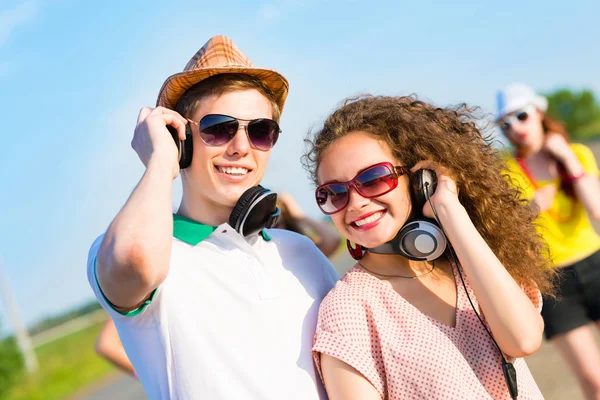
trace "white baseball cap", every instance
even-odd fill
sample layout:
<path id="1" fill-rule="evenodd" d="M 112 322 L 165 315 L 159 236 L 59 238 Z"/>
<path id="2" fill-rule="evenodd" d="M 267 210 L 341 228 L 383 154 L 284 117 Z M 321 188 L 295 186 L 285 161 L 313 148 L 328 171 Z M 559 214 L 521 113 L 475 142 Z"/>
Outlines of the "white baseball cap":
<path id="1" fill-rule="evenodd" d="M 532 105 L 542 112 L 546 112 L 548 105 L 548 101 L 545 97 L 537 95 L 529 86 L 519 83 L 512 83 L 499 90 L 497 94 L 497 118 L 500 119 L 506 115 L 530 105 Z"/>

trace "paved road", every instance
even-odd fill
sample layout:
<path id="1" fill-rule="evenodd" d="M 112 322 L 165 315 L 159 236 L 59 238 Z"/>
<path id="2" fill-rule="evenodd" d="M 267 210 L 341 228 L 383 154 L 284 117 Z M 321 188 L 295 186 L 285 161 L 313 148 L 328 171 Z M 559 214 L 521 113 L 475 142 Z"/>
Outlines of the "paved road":
<path id="1" fill-rule="evenodd" d="M 534 355 L 528 358 L 527 362 L 534 377 L 546 399 L 547 400 L 584 400 L 583 396 L 579 390 L 574 376 L 567 370 L 559 356 L 549 344 L 545 343 L 541 349 Z M 91 391 L 87 394 L 78 396 L 75 400 L 146 400 L 147 398 L 140 384 L 129 377 L 124 375 L 120 375 L 108 383 Z M 600 336 L 598 341 L 600 346 Z"/>
<path id="2" fill-rule="evenodd" d="M 140 383 L 132 378 L 124 374 L 119 374 L 104 384 L 90 389 L 71 399 L 72 400 L 146 400 L 148 399 Z"/>

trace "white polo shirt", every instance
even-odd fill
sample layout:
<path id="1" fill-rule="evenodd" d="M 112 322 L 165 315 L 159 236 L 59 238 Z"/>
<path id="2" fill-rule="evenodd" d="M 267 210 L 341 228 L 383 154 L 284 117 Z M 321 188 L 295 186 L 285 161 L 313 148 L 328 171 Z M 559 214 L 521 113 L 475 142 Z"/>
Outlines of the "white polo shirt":
<path id="1" fill-rule="evenodd" d="M 104 297 L 96 279 L 95 258 L 103 236 L 96 239 L 90 250 L 88 260 L 88 279 L 98 300 L 114 321 L 125 349 L 150 399 L 274 399 L 326 399 L 326 395 L 314 367 L 311 352 L 320 302 L 339 278 L 327 259 L 308 238 L 289 231 L 274 229 L 246 240 L 227 224 L 212 227 L 175 215 L 171 260 L 169 274 L 143 307 L 124 315 L 114 310 Z"/>

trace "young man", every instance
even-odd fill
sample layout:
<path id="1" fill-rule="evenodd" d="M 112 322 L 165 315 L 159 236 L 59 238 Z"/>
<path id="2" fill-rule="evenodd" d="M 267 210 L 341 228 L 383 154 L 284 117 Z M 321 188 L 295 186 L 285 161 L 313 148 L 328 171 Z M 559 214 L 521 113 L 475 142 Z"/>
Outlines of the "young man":
<path id="1" fill-rule="evenodd" d="M 242 193 L 260 183 L 272 148 L 279 132 L 277 123 L 287 95 L 288 81 L 277 72 L 255 67 L 228 38 L 217 36 L 208 41 L 190 61 L 182 72 L 168 78 L 160 91 L 156 109 L 141 109 L 132 145 L 146 168 L 141 180 L 106 232 L 93 243 L 88 257 L 88 279 L 98 299 L 114 320 L 126 351 L 150 399 L 318 399 L 326 398 L 312 363 L 311 350 L 319 303 L 338 278 L 330 264 L 309 239 L 288 231 L 273 229 L 245 238 L 226 222 Z M 177 215 L 171 213 L 172 182 L 180 172 L 178 149 L 166 126 L 173 126 L 183 141 L 189 128 L 193 145 L 192 165 L 182 170 L 183 198 Z"/>

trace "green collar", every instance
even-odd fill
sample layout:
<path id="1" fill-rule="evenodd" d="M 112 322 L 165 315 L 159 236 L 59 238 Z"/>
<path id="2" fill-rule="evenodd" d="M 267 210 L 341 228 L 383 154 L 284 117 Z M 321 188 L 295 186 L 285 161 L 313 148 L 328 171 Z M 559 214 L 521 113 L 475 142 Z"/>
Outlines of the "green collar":
<path id="1" fill-rule="evenodd" d="M 178 239 L 191 245 L 196 245 L 210 236 L 217 228 L 216 226 L 209 226 L 177 214 L 173 214 L 173 236 Z M 271 238 L 264 229 L 260 233 L 265 241 L 270 241 Z"/>

